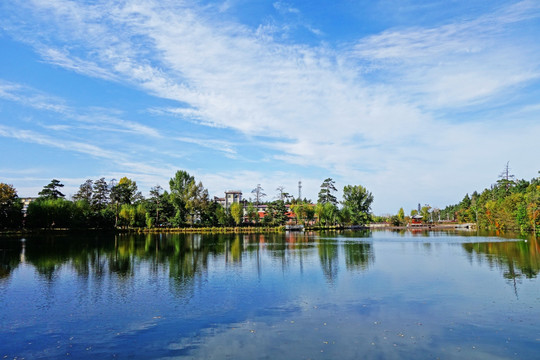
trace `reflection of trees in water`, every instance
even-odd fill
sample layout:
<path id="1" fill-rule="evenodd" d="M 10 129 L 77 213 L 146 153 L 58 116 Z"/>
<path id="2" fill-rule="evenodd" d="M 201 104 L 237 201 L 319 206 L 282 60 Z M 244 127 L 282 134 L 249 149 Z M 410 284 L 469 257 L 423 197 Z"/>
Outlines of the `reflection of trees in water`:
<path id="1" fill-rule="evenodd" d="M 540 271 L 540 243 L 537 238 L 531 237 L 528 241 L 471 243 L 463 244 L 463 248 L 472 256 L 476 255 L 478 260 L 487 262 L 491 268 L 496 267 L 503 270 L 503 276 L 508 279 L 524 278 L 535 278 Z"/>
<path id="2" fill-rule="evenodd" d="M 347 270 L 359 270 L 363 271 L 367 270 L 370 264 L 373 264 L 374 260 L 374 255 L 373 250 L 370 243 L 362 242 L 353 242 L 349 241 L 344 243 L 345 262 Z"/>
<path id="3" fill-rule="evenodd" d="M 64 267 L 68 267 L 81 278 L 97 281 L 105 276 L 112 276 L 121 281 L 126 281 L 141 271 L 149 271 L 152 277 L 164 272 L 168 273 L 171 283 L 179 292 L 194 286 L 194 279 L 203 277 L 211 263 L 221 263 L 227 266 L 241 266 L 243 259 L 247 256 L 257 263 L 257 271 L 261 271 L 263 256 L 279 260 L 284 268 L 293 263 L 298 264 L 303 272 L 304 259 L 315 255 L 313 251 L 317 249 L 325 276 L 331 282 L 335 280 L 338 272 L 338 250 L 341 243 L 334 240 L 316 240 L 313 234 L 301 233 L 273 234 L 180 234 L 176 233 L 122 234 L 101 234 L 78 234 L 37 236 L 27 239 L 25 257 L 27 263 L 34 266 L 37 273 L 49 281 L 54 281 L 58 272 Z M 373 260 L 373 254 L 370 244 L 359 241 L 353 241 L 352 237 L 368 237 L 370 233 L 362 234 L 357 233 L 353 236 L 343 235 L 347 240 L 343 245 L 345 256 L 345 263 L 348 270 L 360 269 L 365 270 Z M 0 256 L 2 263 L 2 276 L 9 277 L 13 269 L 20 263 L 21 243 L 18 239 L 8 250 L 5 245 Z"/>
<path id="4" fill-rule="evenodd" d="M 26 243 L 25 256 L 26 262 L 32 264 L 40 275 L 50 281 L 54 279 L 58 271 L 64 266 L 68 265 L 76 272 L 78 276 L 86 278 L 92 275 L 101 276 L 105 271 L 105 267 L 108 261 L 110 266 L 110 261 L 104 257 L 112 252 L 114 243 L 104 241 L 102 237 L 98 237 L 85 235 L 81 236 L 67 235 L 65 236 L 35 236 L 28 239 Z"/>
<path id="5" fill-rule="evenodd" d="M 334 283 L 337 278 L 339 270 L 339 245 L 341 244 L 343 248 L 346 269 L 349 271 L 366 271 L 371 263 L 372 265 L 374 261 L 374 255 L 372 247 L 370 243 L 359 241 L 346 241 L 343 243 L 330 239 L 320 239 L 317 247 L 322 269 L 326 278 L 329 283 Z"/>
<path id="6" fill-rule="evenodd" d="M 364 240 L 372 237 L 372 233 L 370 230 L 357 230 L 359 231 L 329 232 L 321 232 L 317 247 L 322 269 L 326 278 L 329 283 L 334 283 L 337 279 L 339 268 L 339 261 L 338 257 L 339 251 L 339 246 L 342 245 L 345 259 L 345 265 L 347 270 L 352 271 L 364 271 L 368 269 L 369 265 L 374 262 L 374 254 L 371 244 Z"/>
<path id="7" fill-rule="evenodd" d="M 324 274 L 326 278 L 329 283 L 334 283 L 337 278 L 338 272 L 338 244 L 336 240 L 319 239 L 318 246 L 318 251 L 322 269 Z"/>
<path id="8" fill-rule="evenodd" d="M 257 266 L 257 270 L 261 272 L 261 254 L 271 259 L 276 260 L 280 263 L 283 270 L 289 267 L 291 263 L 298 262 L 302 273 L 304 259 L 315 246 L 315 240 L 312 234 L 301 232 L 287 232 L 285 233 L 246 234 L 243 235 L 243 250 L 249 254 L 253 253 L 256 257 Z"/>
<path id="9" fill-rule="evenodd" d="M 12 271 L 17 268 L 20 263 L 20 259 L 22 251 L 22 246 L 21 241 L 15 241 L 7 239 L 0 239 L 0 281 L 6 279 L 10 276 Z"/>

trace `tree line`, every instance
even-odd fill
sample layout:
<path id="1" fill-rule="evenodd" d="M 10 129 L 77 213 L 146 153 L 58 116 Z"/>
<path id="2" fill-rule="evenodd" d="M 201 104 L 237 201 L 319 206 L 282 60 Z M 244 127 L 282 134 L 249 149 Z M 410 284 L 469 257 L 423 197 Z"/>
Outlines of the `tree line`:
<path id="1" fill-rule="evenodd" d="M 458 204 L 448 206 L 441 211 L 441 218 L 449 218 L 464 223 L 477 223 L 478 227 L 495 230 L 540 231 L 540 177 L 533 178 L 529 181 L 524 179 L 517 179 L 509 173 L 507 164 L 504 172 L 499 176 L 499 180 L 489 188 L 484 189 L 481 193 L 474 191 L 470 197 L 467 193 Z"/>
<path id="2" fill-rule="evenodd" d="M 279 195 L 277 200 L 264 203 L 265 191 L 259 184 L 252 192 L 256 201 L 235 202 L 227 208 L 212 200 L 201 182 L 185 171 L 179 170 L 169 182 L 169 190 L 165 190 L 159 185 L 151 188 L 147 199 L 141 194 L 135 181 L 126 177 L 108 182 L 103 178 L 95 180 L 89 179 L 79 186 L 78 190 L 69 201 L 61 191 L 64 186 L 59 180 L 54 179 L 41 190 L 37 199 L 31 202 L 25 212 L 20 198 L 12 185 L 0 183 L 0 229 L 82 228 L 111 229 L 122 227 L 136 228 L 202 226 L 212 227 L 219 226 L 237 226 L 245 224 L 268 226 L 280 226 L 293 219 L 296 223 L 307 224 L 317 224 L 325 226 L 341 224 L 365 224 L 371 220 L 370 208 L 374 196 L 361 185 L 348 185 L 344 187 L 342 207 L 338 208 L 335 183 L 330 177 L 322 183 L 317 204 L 312 204 L 310 200 L 295 199 L 284 192 L 284 187 L 278 187 Z M 258 214 L 264 208 L 264 217 Z"/>
<path id="3" fill-rule="evenodd" d="M 509 230 L 525 232 L 540 232 L 540 177 L 533 178 L 529 181 L 524 179 L 517 179 L 510 173 L 508 163 L 496 183 L 480 192 L 474 191 L 472 195 L 466 194 L 459 203 L 447 206 L 443 209 L 432 208 L 428 205 L 420 206 L 410 212 L 411 217 L 417 214 L 422 216 L 422 221 L 426 223 L 445 221 L 453 221 L 461 223 L 476 223 L 479 228 L 491 230 Z M 402 207 L 397 214 L 387 218 L 379 217 L 374 221 L 385 221 L 397 226 L 405 225 L 411 219 L 406 216 Z"/>

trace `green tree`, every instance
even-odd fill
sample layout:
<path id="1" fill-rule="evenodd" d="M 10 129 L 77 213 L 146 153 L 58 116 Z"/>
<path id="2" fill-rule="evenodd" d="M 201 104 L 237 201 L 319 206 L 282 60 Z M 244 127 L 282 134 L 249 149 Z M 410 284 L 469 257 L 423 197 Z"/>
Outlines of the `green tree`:
<path id="1" fill-rule="evenodd" d="M 120 221 L 119 224 L 120 226 L 139 227 L 143 227 L 147 225 L 146 221 L 147 219 L 147 212 L 142 204 L 135 205 L 127 204 L 122 204 L 119 214 Z"/>
<path id="2" fill-rule="evenodd" d="M 186 207 L 187 204 L 188 194 L 191 184 L 195 181 L 193 176 L 189 175 L 186 171 L 178 170 L 173 178 L 171 178 L 169 182 L 170 190 L 170 197 L 171 201 L 175 208 L 176 212 L 173 222 L 174 222 L 176 226 L 181 226 L 186 222 L 188 211 Z"/>
<path id="3" fill-rule="evenodd" d="M 315 217 L 315 208 L 313 205 L 306 203 L 304 203 L 305 222 L 308 224 L 310 224 L 314 221 Z"/>
<path id="4" fill-rule="evenodd" d="M 342 203 L 344 207 L 350 209 L 352 214 L 351 219 L 353 224 L 365 224 L 370 221 L 370 213 L 371 205 L 373 201 L 373 195 L 367 189 L 360 185 L 350 186 L 352 185 L 346 185 L 343 190 L 343 199 Z"/>
<path id="5" fill-rule="evenodd" d="M 398 212 L 397 216 L 399 221 L 402 223 L 404 223 L 405 217 L 405 215 L 403 207 L 401 207 Z"/>
<path id="6" fill-rule="evenodd" d="M 78 214 L 78 210 L 80 210 L 73 202 L 60 198 L 41 198 L 30 203 L 28 207 L 26 219 L 27 225 L 30 228 L 69 228 L 73 227 L 73 218 L 80 218 L 80 214 Z"/>
<path id="7" fill-rule="evenodd" d="M 338 218 L 339 210 L 336 205 L 330 202 L 326 202 L 328 203 L 324 203 L 324 217 L 326 220 L 326 224 L 331 225 L 335 225 L 337 222 Z"/>
<path id="8" fill-rule="evenodd" d="M 250 222 L 253 223 L 253 222 L 258 223 L 259 219 L 258 211 L 252 203 L 249 203 L 247 207 L 247 216 Z"/>
<path id="9" fill-rule="evenodd" d="M 232 224 L 233 222 L 232 216 L 231 216 L 229 211 L 223 207 L 221 205 L 217 204 L 216 212 L 216 216 L 219 224 L 223 226 L 228 226 Z"/>
<path id="10" fill-rule="evenodd" d="M 291 210 L 296 216 L 298 222 L 299 220 L 301 224 L 306 225 L 312 222 L 314 218 L 315 214 L 315 210 L 314 206 L 308 203 L 298 203 L 296 204 L 291 206 Z"/>
<path id="11" fill-rule="evenodd" d="M 243 208 L 240 203 L 236 203 L 235 201 L 230 207 L 230 212 L 234 220 L 236 225 L 238 225 L 242 222 L 243 214 Z"/>
<path id="12" fill-rule="evenodd" d="M 122 177 L 117 184 L 112 187 L 110 196 L 113 201 L 120 204 L 133 204 L 138 201 L 142 199 L 142 194 L 138 190 L 136 182 L 126 177 Z"/>
<path id="13" fill-rule="evenodd" d="M 426 222 L 432 221 L 431 220 L 431 215 L 430 211 L 432 206 L 426 205 L 421 208 L 421 210 L 420 214 L 423 218 L 423 221 Z"/>
<path id="14" fill-rule="evenodd" d="M 336 196 L 332 194 L 337 191 L 336 187 L 335 186 L 335 181 L 330 178 L 326 178 L 323 182 L 320 187 L 321 187 L 321 189 L 318 194 L 318 203 L 324 204 L 326 203 L 330 203 L 334 205 L 337 205 L 337 201 Z"/>
<path id="15" fill-rule="evenodd" d="M 84 183 L 80 185 L 79 189 L 75 195 L 73 195 L 73 200 L 76 201 L 81 201 L 79 200 L 85 201 L 89 204 L 91 203 L 93 194 L 93 180 L 89 179 L 84 182 Z"/>
<path id="16" fill-rule="evenodd" d="M 114 207 L 115 215 L 115 223 L 118 227 L 119 223 L 119 212 L 122 205 L 130 205 L 133 203 L 142 199 L 142 196 L 140 192 L 138 192 L 136 182 L 126 177 L 122 177 L 119 182 L 111 187 L 110 196 L 112 204 Z"/>
<path id="17" fill-rule="evenodd" d="M 156 185 L 150 189 L 150 199 L 148 199 L 149 207 L 148 205 L 149 216 L 154 218 L 153 224 L 159 225 L 161 223 L 160 218 L 160 212 L 163 208 L 163 190 L 160 185 Z"/>
<path id="18" fill-rule="evenodd" d="M 320 225 L 325 224 L 326 224 L 326 220 L 325 213 L 324 204 L 320 203 L 317 203 L 314 209 L 315 214 L 317 218 L 317 221 Z"/>
<path id="19" fill-rule="evenodd" d="M 44 186 L 42 190 L 37 194 L 43 199 L 54 199 L 63 198 L 66 196 L 57 189 L 65 186 L 64 185 L 60 183 L 60 181 L 56 179 L 53 179 L 48 185 Z"/>
<path id="20" fill-rule="evenodd" d="M 207 208 L 209 204 L 209 199 L 208 192 L 203 186 L 202 182 L 197 183 L 196 184 L 194 180 L 188 184 L 185 193 L 185 199 L 184 197 L 186 213 L 190 215 L 190 220 L 193 225 L 194 219 L 200 219 L 202 214 Z"/>
<path id="21" fill-rule="evenodd" d="M 340 223 L 345 225 L 346 224 L 351 224 L 353 221 L 353 215 L 354 215 L 352 211 L 349 207 L 344 207 L 339 211 L 338 212 L 338 218 Z"/>
<path id="22" fill-rule="evenodd" d="M 207 205 L 203 210 L 200 215 L 201 223 L 207 226 L 215 226 L 219 224 L 219 222 L 217 214 L 217 210 L 221 205 L 213 201 L 209 201 Z"/>
<path id="23" fill-rule="evenodd" d="M 281 200 L 277 200 L 267 205 L 266 214 L 269 218 L 269 222 L 274 225 L 282 225 L 286 223 L 288 219 L 287 214 L 286 216 L 287 210 L 285 203 Z"/>
<path id="24" fill-rule="evenodd" d="M 100 211 L 105 208 L 108 204 L 110 199 L 110 190 L 109 186 L 103 177 L 94 182 L 92 192 L 92 199 L 91 203 L 93 208 L 98 211 Z"/>
<path id="25" fill-rule="evenodd" d="M 297 204 L 292 204 L 290 208 L 291 212 L 295 214 L 296 222 L 297 223 L 301 222 L 300 223 L 304 224 L 305 214 L 303 204 L 295 203 Z"/>
<path id="26" fill-rule="evenodd" d="M 7 228 L 20 228 L 22 225 L 22 203 L 18 197 L 16 189 L 11 185 L 3 183 L 0 183 L 0 229 Z"/>

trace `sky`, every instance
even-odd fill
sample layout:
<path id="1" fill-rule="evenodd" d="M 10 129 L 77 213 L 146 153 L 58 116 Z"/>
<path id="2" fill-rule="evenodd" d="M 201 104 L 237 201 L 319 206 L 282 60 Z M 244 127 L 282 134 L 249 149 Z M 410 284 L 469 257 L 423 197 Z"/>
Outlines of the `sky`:
<path id="1" fill-rule="evenodd" d="M 63 192 L 71 196 L 86 179 L 131 177 L 145 196 L 155 184 L 166 188 L 177 170 L 185 170 L 203 183 L 211 196 L 223 196 L 224 190 L 239 189 L 248 200 L 259 183 L 270 201 L 276 198 L 280 186 L 296 198 L 302 181 L 302 196 L 315 201 L 322 182 L 327 178 L 335 180 L 339 200 L 345 185 L 364 185 L 374 196 L 372 209 L 375 214 L 395 214 L 402 206 L 407 213 L 420 203 L 440 208 L 457 203 L 468 193 L 490 187 L 509 162 L 510 171 L 519 179 L 532 180 L 540 169 L 540 1 L 458 0 L 423 1 L 401 0 L 344 0 L 276 1 L 250 0 L 199 1 L 183 0 L 79 0 L 16 0 L 0 2 L 0 181 L 14 185 L 21 197 L 34 196 L 55 177 L 65 185 Z"/>

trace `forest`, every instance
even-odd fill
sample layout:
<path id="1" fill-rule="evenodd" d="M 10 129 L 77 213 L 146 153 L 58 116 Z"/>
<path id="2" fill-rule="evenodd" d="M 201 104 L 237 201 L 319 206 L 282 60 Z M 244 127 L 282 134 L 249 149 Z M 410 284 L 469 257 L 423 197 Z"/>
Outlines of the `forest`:
<path id="1" fill-rule="evenodd" d="M 402 226 L 408 223 L 414 215 L 422 215 L 422 222 L 435 224 L 448 222 L 475 224 L 479 229 L 496 230 L 504 230 L 524 232 L 540 232 L 540 176 L 528 181 L 524 179 L 518 180 L 510 173 L 508 163 L 504 170 L 499 176 L 497 182 L 480 192 L 474 191 L 471 195 L 466 194 L 459 203 L 447 206 L 443 209 L 433 208 L 428 205 L 418 207 L 410 212 L 410 217 L 406 216 L 402 207 L 397 214 L 386 218 L 376 217 L 375 220 L 381 222 L 385 221 L 395 226 Z"/>
<path id="2" fill-rule="evenodd" d="M 277 200 L 264 202 L 266 195 L 260 184 L 251 192 L 255 198 L 254 202 L 247 201 L 235 202 L 226 207 L 211 198 L 202 183 L 183 170 L 178 170 L 169 182 L 169 191 L 165 190 L 159 185 L 152 187 L 147 198 L 143 196 L 134 180 L 124 177 L 117 181 L 106 181 L 104 177 L 97 180 L 89 179 L 79 186 L 78 191 L 69 200 L 61 191 L 64 185 L 55 178 L 39 192 L 39 197 L 33 201 L 25 208 L 14 187 L 0 182 L 0 229 L 99 229 L 144 228 L 215 227 L 246 226 L 281 226 L 287 223 L 300 224 L 315 224 L 326 226 L 341 224 L 355 225 L 368 223 L 371 219 L 370 209 L 374 196 L 361 185 L 346 185 L 343 190 L 342 206 L 338 208 L 338 201 L 334 194 L 337 190 L 334 181 L 330 178 L 323 180 L 317 203 L 313 204 L 310 200 L 295 199 L 284 192 L 282 186 L 277 188 L 278 193 Z"/>
<path id="3" fill-rule="evenodd" d="M 531 231 L 540 231 L 540 177 L 533 178 L 529 181 L 522 179 L 515 179 L 515 175 L 509 174 L 508 164 L 501 174 L 498 181 L 489 188 L 484 189 L 481 193 L 474 191 L 471 195 L 467 194 L 458 204 L 448 206 L 441 211 L 440 215 L 442 219 L 452 218 L 462 223 L 477 223 L 478 227 L 493 230 L 510 230 L 526 232 Z"/>

